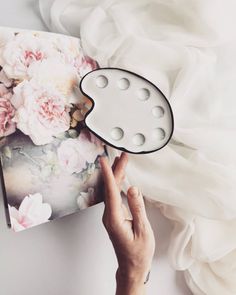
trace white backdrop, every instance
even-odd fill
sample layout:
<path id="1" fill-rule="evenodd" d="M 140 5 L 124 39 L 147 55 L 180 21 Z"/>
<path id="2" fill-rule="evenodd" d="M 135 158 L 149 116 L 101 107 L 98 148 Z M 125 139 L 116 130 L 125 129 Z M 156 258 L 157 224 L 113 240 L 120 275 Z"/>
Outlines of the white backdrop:
<path id="1" fill-rule="evenodd" d="M 111 244 L 101 222 L 101 218 L 103 210 L 103 203 L 82 212 L 17 234 L 12 232 L 6 227 L 2 196 L 0 196 L 0 295 L 16 295 L 20 294 L 29 295 L 92 295 L 99 294 L 110 295 L 115 293 L 115 279 L 116 261 Z M 157 239 L 157 246 L 150 281 L 148 285 L 148 294 L 187 295 L 191 294 L 185 285 L 181 272 L 177 273 L 169 266 L 166 255 L 171 228 L 167 220 L 162 217 L 158 209 L 152 208 L 148 204 L 147 208 Z M 38 15 L 37 0 L 0 0 L 0 26 L 4 26 L 42 30 L 46 30 L 40 20 Z"/>

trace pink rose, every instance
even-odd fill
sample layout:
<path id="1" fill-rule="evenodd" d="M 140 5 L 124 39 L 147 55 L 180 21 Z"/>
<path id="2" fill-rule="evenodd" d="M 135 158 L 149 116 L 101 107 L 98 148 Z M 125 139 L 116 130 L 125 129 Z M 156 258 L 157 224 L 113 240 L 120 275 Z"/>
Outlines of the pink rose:
<path id="1" fill-rule="evenodd" d="M 90 163 L 94 163 L 98 155 L 102 154 L 104 151 L 103 147 L 100 141 L 94 141 L 94 137 L 89 137 L 83 130 L 78 138 L 72 139 L 71 138 L 63 141 L 57 151 L 59 162 L 63 169 L 70 173 L 78 173 L 82 171 L 82 170 L 86 168 L 86 162 Z"/>
<path id="2" fill-rule="evenodd" d="M 12 120 L 15 114 L 15 110 L 13 106 L 12 105 L 10 100 L 12 96 L 12 93 L 2 84 L 0 84 L 0 137 L 7 136 L 15 132 L 16 128 L 15 124 L 16 125 Z"/>
<path id="3" fill-rule="evenodd" d="M 51 206 L 47 203 L 43 203 L 43 199 L 41 194 L 40 193 L 36 193 L 34 194 L 30 194 L 24 198 L 18 210 L 14 207 L 9 206 L 9 211 L 12 229 L 17 232 L 25 229 L 34 226 L 47 222 L 51 216 L 52 212 Z"/>
<path id="4" fill-rule="evenodd" d="M 16 110 L 16 112 L 14 120 L 20 130 L 31 138 L 35 145 L 41 145 L 49 143 L 59 134 L 69 129 L 70 125 L 70 114 L 69 116 L 70 107 L 65 100 L 65 97 L 56 89 L 52 86 L 48 85 L 43 86 L 32 80 L 30 81 L 24 81 L 14 88 L 14 94 L 11 101 Z"/>

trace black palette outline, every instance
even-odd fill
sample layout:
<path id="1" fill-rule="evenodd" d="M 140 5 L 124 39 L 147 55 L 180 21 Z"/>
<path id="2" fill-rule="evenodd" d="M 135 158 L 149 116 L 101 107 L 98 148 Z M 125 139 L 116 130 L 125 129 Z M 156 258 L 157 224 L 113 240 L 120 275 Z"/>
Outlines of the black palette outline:
<path id="1" fill-rule="evenodd" d="M 84 118 L 84 122 L 86 126 L 89 130 L 92 133 L 102 141 L 106 143 L 108 145 L 116 149 L 132 154 L 147 154 L 155 152 L 160 150 L 166 146 L 169 142 L 172 137 L 174 130 L 174 118 L 173 111 L 171 107 L 170 103 L 166 97 L 160 89 L 154 84 L 150 81 L 144 77 L 138 74 L 128 70 L 120 68 L 110 67 L 103 67 L 105 68 L 100 68 L 93 70 L 89 72 L 84 76 L 82 78 L 79 85 L 80 90 L 84 96 L 85 96 L 92 102 L 92 106 L 91 108 L 86 114 Z M 95 132 L 87 125 L 86 120 L 89 115 L 93 110 L 95 106 L 95 103 L 94 99 L 84 92 L 82 88 L 82 83 L 86 76 L 93 72 L 101 71 L 102 70 L 120 70 L 125 72 L 136 76 L 144 80 L 152 85 L 163 97 L 169 107 L 171 116 L 171 125 L 172 127 L 171 132 L 168 139 L 165 144 L 161 147 L 150 151 L 144 151 L 136 152 L 130 151 L 128 150 L 123 147 L 119 147 L 112 144 L 99 135 Z"/>

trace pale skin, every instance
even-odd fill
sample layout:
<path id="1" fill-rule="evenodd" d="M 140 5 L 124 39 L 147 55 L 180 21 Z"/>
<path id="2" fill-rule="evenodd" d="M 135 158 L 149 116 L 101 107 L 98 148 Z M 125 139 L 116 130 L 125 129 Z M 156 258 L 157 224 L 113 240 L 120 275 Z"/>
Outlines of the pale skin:
<path id="1" fill-rule="evenodd" d="M 151 226 L 147 217 L 143 197 L 138 188 L 134 187 L 130 187 L 127 193 L 127 197 L 130 213 L 122 202 L 121 191 L 121 187 L 125 177 L 125 169 L 128 163 L 128 154 L 122 153 L 120 157 L 116 157 L 112 167 L 110 167 L 107 157 L 100 157 L 100 163 L 102 171 L 104 183 L 104 198 L 105 208 L 103 216 L 103 223 L 107 231 L 114 248 L 117 257 L 118 267 L 116 274 L 116 295 L 142 295 L 146 294 L 145 290 L 146 286 L 145 282 L 150 270 L 155 248 L 155 240 Z"/>

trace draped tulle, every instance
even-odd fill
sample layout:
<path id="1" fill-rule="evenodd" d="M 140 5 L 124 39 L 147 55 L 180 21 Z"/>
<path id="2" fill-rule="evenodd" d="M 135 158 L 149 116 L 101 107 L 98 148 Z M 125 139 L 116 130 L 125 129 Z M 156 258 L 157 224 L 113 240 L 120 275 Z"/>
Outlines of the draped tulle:
<path id="1" fill-rule="evenodd" d="M 173 108 L 175 120 L 174 136 L 170 144 L 164 149 L 156 153 L 145 155 L 131 155 L 127 171 L 127 180 L 124 190 L 130 185 L 136 185 L 140 187 L 147 200 L 160 207 L 164 215 L 172 221 L 174 226 L 169 249 L 170 262 L 177 269 L 184 270 L 187 283 L 194 294 L 221 295 L 236 295 L 236 152 L 236 140 L 235 136 L 236 126 L 236 34 L 235 30 L 236 20 L 234 14 L 236 7 L 235 1 L 211 0 L 149 0 L 128 0 L 92 1 L 66 0 L 46 1 L 40 0 L 40 8 L 44 21 L 51 30 L 80 37 L 85 51 L 103 66 L 122 67 L 141 74 L 157 85 L 167 96 Z M 110 161 L 120 152 L 108 146 Z"/>

